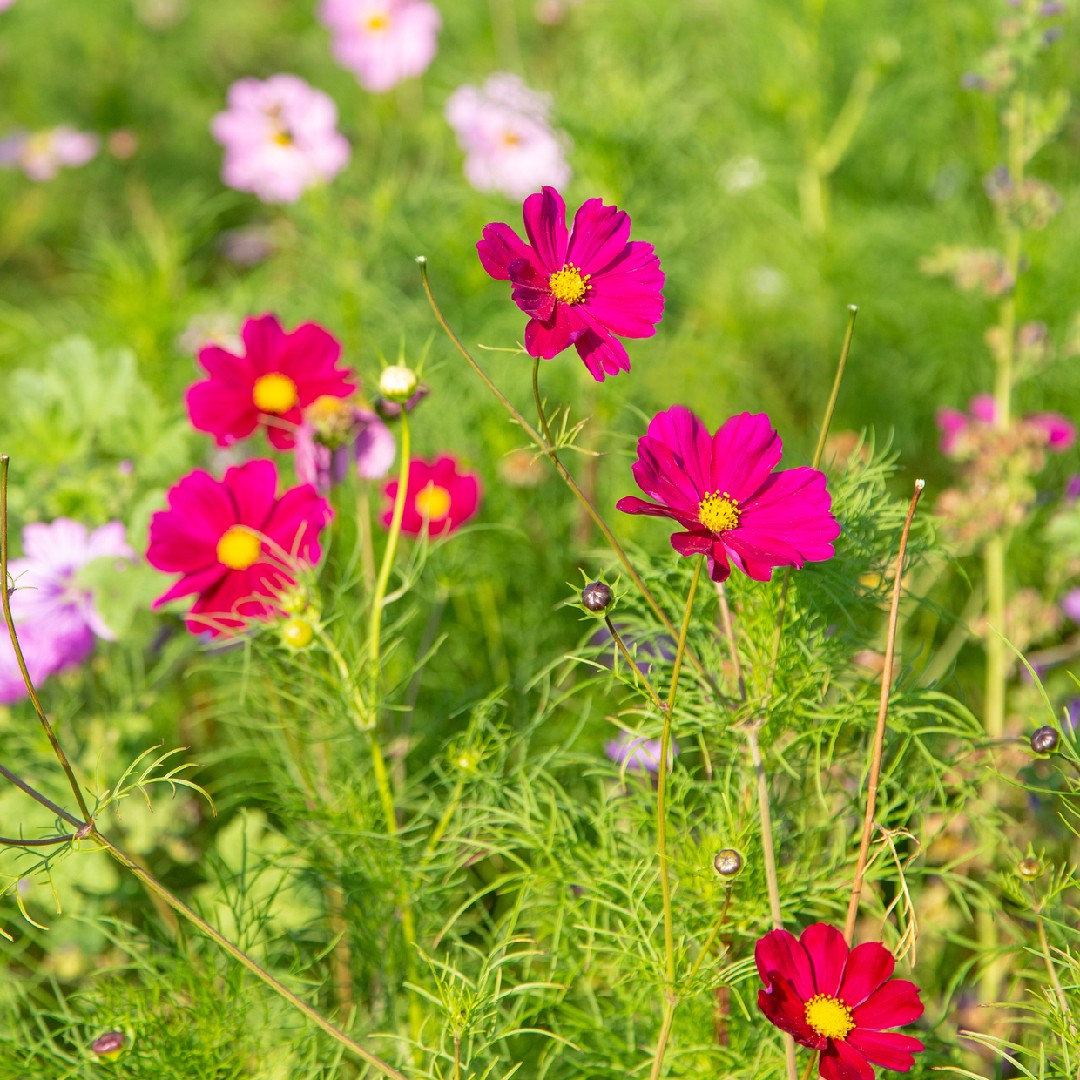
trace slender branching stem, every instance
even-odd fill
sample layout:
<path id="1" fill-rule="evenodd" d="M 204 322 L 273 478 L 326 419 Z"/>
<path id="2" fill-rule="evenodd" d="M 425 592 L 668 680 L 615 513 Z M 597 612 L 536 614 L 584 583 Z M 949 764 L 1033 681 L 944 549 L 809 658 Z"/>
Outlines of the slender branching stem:
<path id="1" fill-rule="evenodd" d="M 845 926 L 845 939 L 850 947 L 853 942 L 854 932 L 873 830 L 891 686 L 895 660 L 895 649 L 906 547 L 915 512 L 925 486 L 924 480 L 917 480 L 900 538 L 894 573 L 894 578 L 884 660 L 881 676 L 881 688 L 877 721 L 871 753 L 864 820 L 854 878 Z"/>
<path id="2" fill-rule="evenodd" d="M 697 560 L 687 597 L 674 660 L 668 696 L 662 712 L 663 718 L 660 753 L 657 776 L 657 846 L 663 910 L 664 930 L 665 979 L 662 1022 L 649 1080 L 656 1080 L 660 1075 L 676 1002 L 675 993 L 675 953 L 671 885 L 667 844 L 667 784 L 672 737 L 672 721 L 682 660 L 686 650 L 686 641 L 693 609 L 693 604 L 704 561 L 704 557 Z"/>
<path id="3" fill-rule="evenodd" d="M 821 426 L 817 443 L 811 465 L 815 469 L 819 468 L 823 457 L 826 443 L 851 348 L 858 309 L 857 305 L 851 304 L 847 306 L 848 320 L 832 387 Z"/>
<path id="4" fill-rule="evenodd" d="M 605 612 L 604 619 L 608 630 L 624 658 L 633 670 L 641 680 L 653 705 L 662 711 L 665 707 L 653 685 L 635 661 L 609 615 Z"/>
<path id="5" fill-rule="evenodd" d="M 10 607 L 10 593 L 8 587 L 8 567 L 9 563 L 7 490 L 10 459 L 7 454 L 0 454 L 0 586 L 0 601 L 14 654 L 32 705 L 66 777 L 84 821 L 89 822 L 92 816 L 70 762 L 57 737 L 47 716 L 41 705 L 31 679 L 19 641 Z"/>
<path id="6" fill-rule="evenodd" d="M 28 848 L 46 847 L 66 843 L 76 839 L 77 834 L 70 833 L 50 837 L 35 839 L 0 837 L 0 846 Z"/>
<path id="7" fill-rule="evenodd" d="M 745 702 L 747 698 L 746 684 L 739 651 L 737 638 L 725 587 L 722 582 L 716 582 L 715 585 L 718 598 L 721 628 L 728 645 L 731 658 L 740 701 Z"/>
<path id="8" fill-rule="evenodd" d="M 631 562 L 628 555 L 600 513 L 561 461 L 551 441 L 534 429 L 482 369 L 450 326 L 436 300 L 430 285 L 425 257 L 417 258 L 425 293 L 436 319 L 456 349 L 525 434 L 551 461 L 558 474 L 579 501 L 598 528 L 643 597 L 672 637 L 676 636 L 674 625 Z M 701 661 L 689 650 L 687 656 L 698 672 L 708 680 L 709 676 Z"/>
<path id="9" fill-rule="evenodd" d="M 78 829 L 85 829 L 87 825 L 86 821 L 81 821 L 10 771 L 0 764 L 0 775 L 23 791 L 41 805 L 52 811 L 57 817 Z"/>

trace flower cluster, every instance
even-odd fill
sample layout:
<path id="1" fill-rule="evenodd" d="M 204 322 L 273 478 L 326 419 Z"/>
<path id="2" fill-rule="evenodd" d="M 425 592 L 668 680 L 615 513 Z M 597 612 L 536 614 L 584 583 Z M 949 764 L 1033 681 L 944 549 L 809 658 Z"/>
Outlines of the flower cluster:
<path id="1" fill-rule="evenodd" d="M 64 124 L 51 129 L 35 132 L 17 132 L 0 140 L 0 167 L 21 169 L 28 178 L 35 181 L 44 181 L 54 178 L 61 168 L 83 166 L 97 155 L 101 142 L 97 135 L 79 131 Z"/>
<path id="2" fill-rule="evenodd" d="M 84 662 L 93 651 L 96 639 L 113 640 L 113 635 L 99 613 L 92 591 L 80 582 L 80 570 L 95 559 L 131 560 L 135 556 L 125 539 L 123 524 L 112 522 L 93 530 L 78 522 L 62 517 L 52 522 L 25 525 L 22 536 L 24 555 L 11 561 L 8 570 L 14 587 L 10 597 L 11 609 L 28 672 L 35 687 L 51 675 Z M 9 703 L 26 696 L 26 688 L 12 647 L 5 632 L 0 640 L 0 703 Z"/>

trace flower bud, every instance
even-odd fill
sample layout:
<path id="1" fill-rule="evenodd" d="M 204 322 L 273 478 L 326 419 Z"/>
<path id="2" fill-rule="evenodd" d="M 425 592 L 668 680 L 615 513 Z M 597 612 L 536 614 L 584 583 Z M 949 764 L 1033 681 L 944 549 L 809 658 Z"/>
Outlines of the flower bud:
<path id="1" fill-rule="evenodd" d="M 382 396 L 395 403 L 404 403 L 411 397 L 418 387 L 418 379 L 416 373 L 411 369 L 402 365 L 394 365 L 383 370 L 380 378 L 379 389 Z"/>
<path id="2" fill-rule="evenodd" d="M 613 598 L 611 589 L 606 583 L 598 581 L 587 584 L 582 590 L 581 599 L 582 603 L 589 611 L 597 613 L 605 611 L 611 603 Z"/>
<path id="3" fill-rule="evenodd" d="M 720 850 L 714 857 L 713 864 L 715 871 L 722 877 L 728 878 L 733 877 L 739 873 L 743 865 L 742 857 L 736 850 L 729 848 Z"/>
<path id="4" fill-rule="evenodd" d="M 1030 746 L 1035 753 L 1044 754 L 1051 753 L 1058 747 L 1059 735 L 1056 729 L 1050 726 L 1042 726 L 1032 733 L 1030 737 Z"/>
<path id="5" fill-rule="evenodd" d="M 306 648 L 314 638 L 314 628 L 308 619 L 298 616 L 294 616 L 283 623 L 281 627 L 281 637 L 283 644 L 290 648 L 298 650 Z"/>
<path id="6" fill-rule="evenodd" d="M 112 1031 L 98 1037 L 91 1045 L 90 1049 L 97 1057 L 107 1060 L 115 1060 L 120 1056 L 126 1046 L 127 1040 L 123 1032 Z"/>
<path id="7" fill-rule="evenodd" d="M 1031 881 L 1039 877 L 1041 873 L 1041 866 L 1038 859 L 1030 856 L 1020 860 L 1016 866 L 1016 870 L 1019 875 L 1026 880 Z"/>

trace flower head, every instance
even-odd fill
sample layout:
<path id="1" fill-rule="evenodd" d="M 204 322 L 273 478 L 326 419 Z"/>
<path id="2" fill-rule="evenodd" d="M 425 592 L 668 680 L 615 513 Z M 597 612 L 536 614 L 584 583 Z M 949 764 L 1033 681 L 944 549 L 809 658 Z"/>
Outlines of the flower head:
<path id="1" fill-rule="evenodd" d="M 658 773 L 661 756 L 661 741 L 657 739 L 648 739 L 641 736 L 636 736 L 626 731 L 620 731 L 615 739 L 607 741 L 604 746 L 605 753 L 610 760 L 627 770 L 642 771 L 652 774 Z M 678 747 L 673 742 L 669 751 L 668 762 L 669 770 L 673 756 L 679 753 Z"/>
<path id="2" fill-rule="evenodd" d="M 408 481 L 401 527 L 403 532 L 412 535 L 425 534 L 429 536 L 445 535 L 457 529 L 475 514 L 479 505 L 480 489 L 479 478 L 475 473 L 459 471 L 457 460 L 445 454 L 432 462 L 414 458 L 409 463 Z M 385 504 L 381 519 L 384 526 L 390 526 L 392 510 L 399 488 L 398 480 L 391 480 L 384 488 Z"/>
<path id="3" fill-rule="evenodd" d="M 336 367 L 342 347 L 328 331 L 314 323 L 306 323 L 287 333 L 273 314 L 246 320 L 241 332 L 243 352 L 238 354 L 216 344 L 205 345 L 197 358 L 210 377 L 189 387 L 186 396 L 189 414 L 195 428 L 213 435 L 218 445 L 226 446 L 253 433 L 258 427 L 264 427 L 271 444 L 278 449 L 291 449 L 303 410 L 322 396 L 346 398 L 356 390 L 350 371 Z"/>
<path id="4" fill-rule="evenodd" d="M 9 574 L 15 587 L 11 597 L 12 614 L 31 678 L 36 685 L 51 674 L 84 661 L 92 652 L 96 638 L 112 640 L 114 636 L 98 612 L 92 592 L 79 582 L 79 571 L 88 563 L 100 558 L 133 559 L 134 553 L 125 540 L 123 524 L 115 521 L 93 530 L 71 519 L 59 518 L 50 523 L 28 524 L 23 531 L 24 556 L 10 561 Z M 0 702 L 11 702 L 27 695 L 6 631 L 0 637 Z"/>
<path id="5" fill-rule="evenodd" d="M 304 411 L 304 419 L 296 433 L 294 460 L 297 476 L 303 483 L 312 483 L 321 494 L 326 494 L 332 487 L 345 479 L 354 463 L 358 475 L 366 479 L 377 479 L 386 475 L 393 463 L 396 453 L 395 440 L 388 428 L 375 413 L 356 404 L 352 401 L 331 396 L 322 396 Z"/>
<path id="6" fill-rule="evenodd" d="M 594 197 L 577 210 L 571 231 L 566 230 L 564 200 L 553 187 L 546 187 L 524 199 L 523 216 L 528 245 L 506 223 L 487 224 L 477 247 L 482 266 L 493 279 L 511 281 L 513 301 L 530 317 L 525 330 L 525 348 L 530 356 L 550 359 L 573 344 L 595 380 L 630 369 L 629 356 L 616 336 L 636 338 L 652 336 L 663 312 L 664 275 L 652 245 L 641 241 L 629 241 L 630 220 L 628 215 Z"/>
<path id="7" fill-rule="evenodd" d="M 197 596 L 185 623 L 193 633 L 209 631 L 213 636 L 244 626 L 248 620 L 270 618 L 280 613 L 277 599 L 282 590 L 296 583 L 296 573 L 302 564 L 314 564 L 320 556 L 319 534 L 331 518 L 330 506 L 308 483 L 277 496 L 277 468 L 271 460 L 259 459 L 228 469 L 220 482 L 202 470 L 191 471 L 167 492 L 168 509 L 152 515 L 147 560 L 156 568 L 182 577 L 152 604 L 154 608 L 179 597 Z"/>
<path id="8" fill-rule="evenodd" d="M 469 85 L 459 87 L 447 101 L 446 116 L 466 156 L 464 170 L 469 183 L 479 191 L 498 191 L 514 199 L 521 199 L 542 185 L 565 186 L 570 180 L 570 170 L 565 159 L 566 139 L 549 125 L 551 96 L 532 91 L 515 74 L 495 73 L 480 87 Z"/>
<path id="9" fill-rule="evenodd" d="M 879 942 L 865 942 L 850 950 L 839 930 L 820 922 L 805 929 L 798 940 L 788 930 L 773 930 L 757 941 L 754 954 L 763 986 L 758 995 L 759 1008 L 772 1023 L 792 1036 L 800 1044 L 820 1051 L 819 1075 L 826 1080 L 875 1080 L 872 1064 L 906 1073 L 914 1064 L 912 1054 L 925 1048 L 918 1039 L 884 1030 L 913 1022 L 924 1013 L 917 986 L 910 982 L 892 978 L 895 963 L 892 954 Z"/>
<path id="10" fill-rule="evenodd" d="M 774 566 L 800 567 L 806 562 L 830 559 L 841 528 L 833 517 L 824 474 L 806 466 L 773 473 L 781 457 L 782 443 L 765 414 L 740 413 L 726 421 L 713 437 L 689 408 L 676 406 L 653 417 L 646 435 L 638 442 L 638 458 L 631 470 L 638 485 L 655 503 L 631 495 L 619 500 L 617 508 L 627 513 L 669 517 L 685 529 L 672 535 L 671 544 L 680 555 L 706 554 L 712 580 L 725 581 L 733 564 L 755 580 L 770 580 Z"/>
<path id="11" fill-rule="evenodd" d="M 78 131 L 65 124 L 54 128 L 33 133 L 17 132 L 0 140 L 0 167 L 20 168 L 29 179 L 36 181 L 52 180 L 62 167 L 77 167 L 87 163 L 97 154 L 101 142 L 97 135 Z"/>
<path id="12" fill-rule="evenodd" d="M 438 10 L 426 0 L 323 0 L 319 10 L 319 18 L 333 33 L 333 55 L 342 66 L 354 72 L 362 86 L 369 91 L 378 92 L 389 90 L 400 81 L 423 73 L 434 58 L 441 21 Z"/>
<path id="13" fill-rule="evenodd" d="M 211 127 L 213 136 L 225 149 L 222 177 L 225 184 L 238 190 L 252 192 L 265 202 L 282 203 L 296 202 L 304 191 L 320 182 L 332 179 L 345 167 L 350 154 L 348 142 L 337 130 L 337 109 L 332 99 L 293 74 L 277 74 L 264 81 L 248 78 L 233 83 L 228 92 L 226 110 L 214 116 Z"/>

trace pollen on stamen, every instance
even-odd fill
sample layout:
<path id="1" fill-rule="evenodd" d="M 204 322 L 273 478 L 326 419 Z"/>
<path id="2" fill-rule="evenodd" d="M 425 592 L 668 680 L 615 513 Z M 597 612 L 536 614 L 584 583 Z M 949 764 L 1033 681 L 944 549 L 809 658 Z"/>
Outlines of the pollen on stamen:
<path id="1" fill-rule="evenodd" d="M 571 305 L 581 302 L 590 287 L 589 282 L 591 274 L 582 275 L 580 269 L 572 264 L 565 264 L 561 270 L 552 273 L 549 279 L 549 287 L 556 300 Z"/>
<path id="2" fill-rule="evenodd" d="M 726 492 L 710 492 L 700 501 L 698 517 L 701 524 L 711 531 L 717 533 L 724 532 L 735 528 L 739 525 L 741 513 L 738 500 L 731 496 Z"/>

